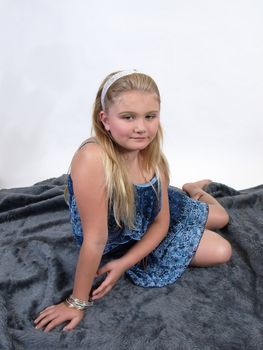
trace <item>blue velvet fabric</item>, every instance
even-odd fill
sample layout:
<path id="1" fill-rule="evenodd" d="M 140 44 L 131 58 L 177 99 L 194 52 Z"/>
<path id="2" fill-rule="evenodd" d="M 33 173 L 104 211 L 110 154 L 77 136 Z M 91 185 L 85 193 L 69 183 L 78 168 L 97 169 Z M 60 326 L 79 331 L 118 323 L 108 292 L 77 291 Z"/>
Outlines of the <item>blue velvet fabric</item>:
<path id="1" fill-rule="evenodd" d="M 170 213 L 170 226 L 167 234 L 160 244 L 148 255 L 146 267 L 141 261 L 126 271 L 127 276 L 137 285 L 144 287 L 161 287 L 175 282 L 182 274 L 189 264 L 197 248 L 203 233 L 207 219 L 208 213 L 208 205 L 190 198 L 183 192 L 169 185 L 168 190 Z M 126 246 L 141 239 L 149 226 L 154 220 L 160 210 L 161 204 L 161 191 L 158 192 L 158 183 L 155 176 L 150 182 L 142 185 L 134 185 L 136 202 L 135 221 L 135 229 L 125 227 L 121 228 L 117 226 L 111 208 L 109 208 L 108 219 L 108 240 L 104 250 L 104 255 L 119 248 Z M 71 221 L 74 238 L 80 247 L 83 241 L 81 222 L 75 198 L 72 180 L 70 175 L 68 176 L 69 204 Z"/>

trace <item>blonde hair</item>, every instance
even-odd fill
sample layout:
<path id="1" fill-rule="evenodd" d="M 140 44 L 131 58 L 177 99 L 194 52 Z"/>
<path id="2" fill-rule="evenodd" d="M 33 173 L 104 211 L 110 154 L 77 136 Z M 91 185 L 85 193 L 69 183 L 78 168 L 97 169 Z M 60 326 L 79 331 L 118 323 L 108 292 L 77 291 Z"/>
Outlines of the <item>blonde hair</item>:
<path id="1" fill-rule="evenodd" d="M 103 87 L 107 80 L 119 72 L 114 72 L 107 76 L 102 83 L 97 93 L 93 109 L 93 115 L 92 130 L 95 134 L 96 141 L 102 148 L 104 152 L 104 162 L 106 181 L 106 188 L 110 204 L 113 208 L 114 217 L 120 228 L 123 224 L 130 227 L 134 227 L 134 216 L 135 212 L 134 201 L 134 187 L 129 180 L 126 166 L 119 146 L 114 141 L 109 133 L 105 129 L 103 124 L 100 119 L 99 114 L 103 109 L 101 102 L 101 95 Z M 146 92 L 155 93 L 160 105 L 160 96 L 158 88 L 155 82 L 150 76 L 136 72 L 122 77 L 114 82 L 108 89 L 104 99 L 104 110 L 107 114 L 110 106 L 114 103 L 114 99 L 118 97 L 121 93 L 134 90 Z M 160 173 L 164 174 L 165 178 L 169 183 L 169 173 L 168 164 L 164 155 L 161 150 L 163 134 L 160 124 L 157 133 L 154 139 L 145 149 L 140 152 L 142 156 L 142 170 L 148 173 L 152 170 L 157 177 L 159 184 L 160 180 Z"/>

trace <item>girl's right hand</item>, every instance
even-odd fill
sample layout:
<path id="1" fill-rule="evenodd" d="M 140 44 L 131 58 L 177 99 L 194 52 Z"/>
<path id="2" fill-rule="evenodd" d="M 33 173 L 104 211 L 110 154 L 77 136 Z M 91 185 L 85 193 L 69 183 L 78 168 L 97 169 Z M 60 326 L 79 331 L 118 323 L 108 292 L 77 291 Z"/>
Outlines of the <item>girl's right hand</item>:
<path id="1" fill-rule="evenodd" d="M 38 329 L 44 328 L 44 332 L 49 332 L 50 330 L 66 321 L 70 321 L 63 329 L 63 331 L 68 331 L 72 330 L 77 326 L 84 316 L 84 311 L 71 308 L 67 307 L 62 301 L 62 303 L 55 305 L 50 306 L 43 310 L 40 314 L 35 320 L 34 323 L 36 324 L 35 328 Z"/>

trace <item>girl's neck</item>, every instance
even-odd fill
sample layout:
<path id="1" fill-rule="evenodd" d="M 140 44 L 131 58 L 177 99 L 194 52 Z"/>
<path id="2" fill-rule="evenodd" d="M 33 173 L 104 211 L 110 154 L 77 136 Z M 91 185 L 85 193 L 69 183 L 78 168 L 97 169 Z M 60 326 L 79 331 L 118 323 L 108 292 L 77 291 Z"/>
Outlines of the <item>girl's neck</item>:
<path id="1" fill-rule="evenodd" d="M 136 184 L 142 184 L 148 182 L 152 179 L 153 175 L 152 173 L 146 173 L 145 169 L 143 169 L 142 162 L 142 160 L 140 152 L 136 152 L 138 153 L 136 155 L 134 151 L 133 153 L 129 153 L 128 157 L 124 157 L 126 164 L 129 178 L 131 183 Z"/>
<path id="2" fill-rule="evenodd" d="M 133 152 L 126 152 L 123 154 L 123 158 L 125 161 L 128 167 L 129 165 L 130 164 L 139 164 L 140 160 L 140 153 L 139 151 L 135 151 Z"/>

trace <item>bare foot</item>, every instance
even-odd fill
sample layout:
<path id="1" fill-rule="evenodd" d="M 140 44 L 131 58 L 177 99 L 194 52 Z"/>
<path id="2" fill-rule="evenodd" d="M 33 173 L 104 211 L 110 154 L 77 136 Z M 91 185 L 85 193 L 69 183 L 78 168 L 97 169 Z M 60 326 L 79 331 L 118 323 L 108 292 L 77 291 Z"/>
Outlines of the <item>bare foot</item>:
<path id="1" fill-rule="evenodd" d="M 190 195 L 190 197 L 198 200 L 204 194 L 203 190 L 208 184 L 212 182 L 212 180 L 206 179 L 191 183 L 187 183 L 183 185 L 182 189 Z"/>

